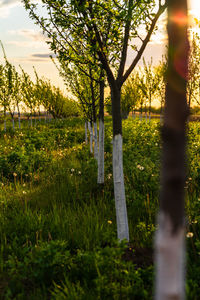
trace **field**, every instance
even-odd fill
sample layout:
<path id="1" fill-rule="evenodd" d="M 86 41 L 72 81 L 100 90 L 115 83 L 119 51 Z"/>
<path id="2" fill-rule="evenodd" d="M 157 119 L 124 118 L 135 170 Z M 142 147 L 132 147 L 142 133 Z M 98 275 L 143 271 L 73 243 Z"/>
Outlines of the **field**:
<path id="1" fill-rule="evenodd" d="M 147 299 L 152 299 L 154 275 L 153 258 L 153 239 L 156 228 L 155 221 L 158 209 L 160 153 L 160 124 L 158 119 L 150 122 L 129 119 L 123 122 L 124 162 L 124 169 L 127 205 L 130 230 L 130 245 L 123 242 L 119 244 L 116 239 L 116 226 L 114 202 L 112 170 L 112 132 L 111 119 L 107 116 L 105 124 L 105 183 L 103 187 L 97 186 L 97 164 L 84 141 L 84 121 L 78 118 L 39 124 L 34 128 L 28 128 L 26 121 L 22 121 L 22 129 L 14 131 L 8 128 L 7 132 L 0 130 L 0 234 L 0 299 Z M 187 247 L 187 278 L 186 287 L 187 299 L 196 300 L 200 294 L 200 214 L 200 122 L 190 122 L 188 130 L 188 175 L 185 188 L 187 223 L 186 237 Z"/>

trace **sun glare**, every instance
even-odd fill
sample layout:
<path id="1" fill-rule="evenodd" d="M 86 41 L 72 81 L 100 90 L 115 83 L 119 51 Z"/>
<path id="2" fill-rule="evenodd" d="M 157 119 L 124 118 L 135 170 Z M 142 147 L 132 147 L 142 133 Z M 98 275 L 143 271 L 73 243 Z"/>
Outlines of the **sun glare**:
<path id="1" fill-rule="evenodd" d="M 200 19 L 200 1 L 198 0 L 190 0 L 188 4 L 189 8 L 189 14 L 195 18 Z"/>
<path id="2" fill-rule="evenodd" d="M 189 21 L 188 20 L 187 16 L 180 11 L 181 12 L 179 12 L 173 17 L 173 21 L 178 24 L 181 25 L 185 24 Z"/>

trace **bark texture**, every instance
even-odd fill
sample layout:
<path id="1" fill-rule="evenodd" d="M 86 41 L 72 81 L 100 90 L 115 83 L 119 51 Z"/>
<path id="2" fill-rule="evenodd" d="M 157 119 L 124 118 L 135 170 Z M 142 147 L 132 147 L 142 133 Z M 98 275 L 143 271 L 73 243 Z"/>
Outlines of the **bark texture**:
<path id="1" fill-rule="evenodd" d="M 123 162 L 122 141 L 122 136 L 123 135 L 119 134 L 114 136 L 113 141 L 113 173 L 114 185 L 115 205 L 116 209 L 117 227 L 117 231 L 118 239 L 121 240 L 125 239 L 129 242 L 129 234 L 128 221 L 126 204 L 125 195 L 124 179 L 123 168 Z"/>
<path id="2" fill-rule="evenodd" d="M 92 126 L 90 122 L 88 122 L 88 129 L 90 133 L 90 153 L 93 153 L 93 131 Z"/>
<path id="3" fill-rule="evenodd" d="M 122 120 L 121 116 L 120 103 L 121 90 L 116 84 L 111 87 L 112 113 L 113 123 L 113 174 L 114 186 L 115 206 L 116 210 L 117 228 L 117 235 L 119 240 L 127 239 L 129 242 L 129 234 L 128 221 L 126 204 L 125 193 L 124 181 L 123 166 L 123 152 L 122 129 Z"/>
<path id="4" fill-rule="evenodd" d="M 97 129 L 97 124 L 95 121 L 94 126 L 94 157 L 98 162 L 98 137 L 97 134 L 98 136 Z"/>
<path id="5" fill-rule="evenodd" d="M 97 183 L 99 184 L 103 184 L 104 182 L 104 123 L 100 118 L 99 125 L 99 145 L 98 162 L 98 179 Z"/>
<path id="6" fill-rule="evenodd" d="M 187 0 L 168 0 L 168 36 L 169 40 L 167 80 L 164 119 L 164 124 L 162 130 L 162 135 L 163 151 L 162 156 L 161 179 L 160 210 L 158 221 L 159 227 L 156 236 L 155 244 L 156 252 L 156 300 L 184 300 L 184 271 L 185 249 L 184 245 L 185 241 L 184 190 L 186 171 L 186 125 L 188 114 L 188 110 L 186 96 L 186 87 L 188 71 L 188 56 L 189 46 L 187 32 Z"/>
<path id="7" fill-rule="evenodd" d="M 19 129 L 21 129 L 21 125 L 20 116 L 18 116 L 18 119 Z"/>
<path id="8" fill-rule="evenodd" d="M 15 126 L 14 119 L 12 119 L 12 124 L 13 130 L 15 130 Z"/>
<path id="9" fill-rule="evenodd" d="M 98 174 L 97 183 L 100 184 L 104 184 L 104 79 L 102 79 L 103 77 L 103 69 L 101 73 L 100 86 L 100 91 L 99 110 L 99 143 L 98 162 Z"/>
<path id="10" fill-rule="evenodd" d="M 88 144 L 87 130 L 87 122 L 85 122 L 85 143 Z"/>

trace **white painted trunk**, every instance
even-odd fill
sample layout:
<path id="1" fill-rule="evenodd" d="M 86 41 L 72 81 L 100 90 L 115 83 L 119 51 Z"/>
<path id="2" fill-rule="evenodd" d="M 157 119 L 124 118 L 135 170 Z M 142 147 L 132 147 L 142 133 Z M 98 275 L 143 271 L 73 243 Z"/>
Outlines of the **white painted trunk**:
<path id="1" fill-rule="evenodd" d="M 174 234 L 172 231 L 172 226 L 170 218 L 162 213 L 161 213 L 159 217 L 159 228 L 156 234 L 155 246 L 156 256 L 156 266 L 157 270 L 156 275 L 156 300 L 184 300 L 184 290 L 185 276 L 184 272 L 185 262 L 185 232 L 184 228 L 180 228 Z"/>
<path id="2" fill-rule="evenodd" d="M 15 126 L 14 119 L 12 119 L 12 124 L 13 130 L 15 130 Z"/>
<path id="3" fill-rule="evenodd" d="M 94 157 L 98 162 L 98 138 L 97 129 L 97 125 L 98 124 L 94 123 Z"/>
<path id="4" fill-rule="evenodd" d="M 88 144 L 87 130 L 87 122 L 85 122 L 85 143 Z"/>
<path id="5" fill-rule="evenodd" d="M 88 129 L 90 133 L 90 152 L 93 153 L 93 132 L 92 127 L 89 121 L 88 124 Z"/>
<path id="6" fill-rule="evenodd" d="M 113 141 L 113 175 L 114 185 L 115 205 L 116 209 L 117 227 L 117 232 L 118 238 L 120 241 L 124 239 L 128 240 L 129 242 L 129 234 L 128 221 L 126 204 L 125 195 L 124 179 L 123 168 L 123 161 L 122 140 L 122 136 L 123 135 L 119 134 L 114 136 Z"/>
<path id="7" fill-rule="evenodd" d="M 18 117 L 19 130 L 20 128 L 21 130 L 21 124 L 20 117 Z"/>
<path id="8" fill-rule="evenodd" d="M 103 184 L 104 182 L 104 123 L 101 119 L 99 122 L 99 144 L 98 161 L 98 176 L 97 183 L 99 184 Z"/>
<path id="9" fill-rule="evenodd" d="M 4 129 L 5 133 L 7 128 L 6 127 L 6 120 L 4 120 Z"/>

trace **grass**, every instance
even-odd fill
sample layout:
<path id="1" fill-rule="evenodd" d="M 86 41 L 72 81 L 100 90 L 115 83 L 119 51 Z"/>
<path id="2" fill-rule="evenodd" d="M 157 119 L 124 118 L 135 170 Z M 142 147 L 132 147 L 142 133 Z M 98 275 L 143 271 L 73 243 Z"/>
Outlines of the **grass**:
<path id="1" fill-rule="evenodd" d="M 97 163 L 89 152 L 89 146 L 84 144 L 84 122 L 78 118 L 38 125 L 30 130 L 25 127 L 20 131 L 0 132 L 1 143 L 0 154 L 3 163 L 9 167 L 1 174 L 0 211 L 0 299 L 151 299 L 153 294 L 153 273 L 152 252 L 153 236 L 156 228 L 155 219 L 158 208 L 160 152 L 159 124 L 156 120 L 150 123 L 128 120 L 123 123 L 124 151 L 124 171 L 130 231 L 130 244 L 128 249 L 126 243 L 119 244 L 116 239 L 116 227 L 112 175 L 112 161 L 111 146 L 112 132 L 110 119 L 106 119 L 105 164 L 105 183 L 103 187 L 97 186 Z M 186 291 L 188 299 L 197 299 L 200 291 L 199 282 L 200 266 L 199 262 L 200 242 L 199 238 L 200 228 L 200 219 L 198 212 L 200 207 L 199 194 L 200 168 L 199 158 L 200 154 L 199 123 L 194 123 L 189 126 L 189 145 L 188 149 L 190 165 L 186 187 L 186 207 L 188 218 L 187 233 L 192 233 L 192 237 L 187 238 L 187 254 L 188 266 Z"/>

